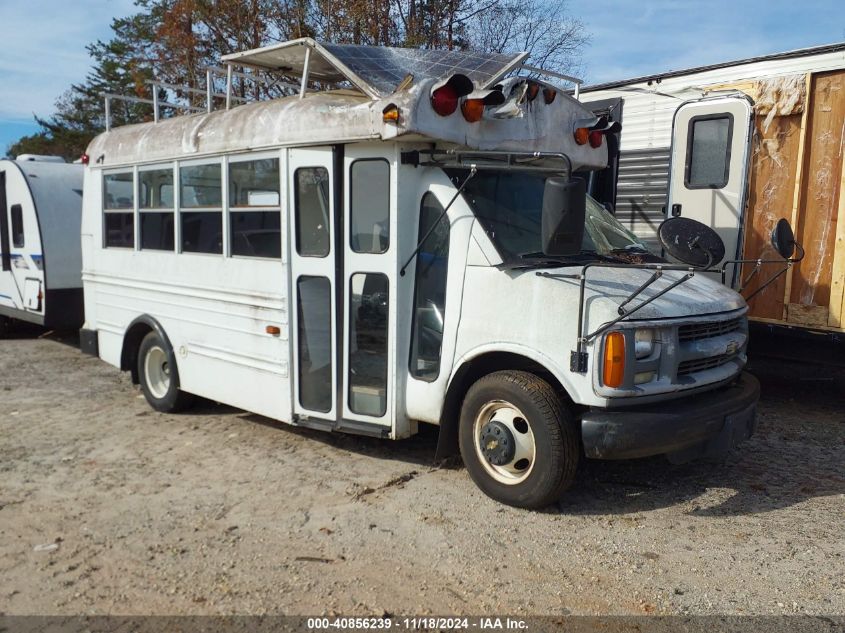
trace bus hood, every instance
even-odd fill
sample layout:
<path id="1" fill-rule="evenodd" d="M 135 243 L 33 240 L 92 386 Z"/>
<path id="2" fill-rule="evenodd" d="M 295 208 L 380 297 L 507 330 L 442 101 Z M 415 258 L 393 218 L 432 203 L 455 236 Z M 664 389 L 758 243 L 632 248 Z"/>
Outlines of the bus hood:
<path id="1" fill-rule="evenodd" d="M 722 285 L 705 273 L 695 272 L 692 277 L 632 314 L 630 320 L 672 319 L 728 312 L 744 308 L 747 304 L 738 293 Z M 587 269 L 585 289 L 585 327 L 588 331 L 619 316 L 619 306 L 652 277 L 653 270 L 599 266 Z M 636 306 L 653 298 L 673 283 L 686 275 L 685 271 L 663 271 L 662 276 L 624 306 L 629 314 Z M 555 275 L 568 275 L 580 272 L 580 268 L 556 268 L 537 272 L 541 277 L 548 276 L 546 281 L 569 286 L 576 293 L 580 282 L 576 279 L 561 278 Z"/>

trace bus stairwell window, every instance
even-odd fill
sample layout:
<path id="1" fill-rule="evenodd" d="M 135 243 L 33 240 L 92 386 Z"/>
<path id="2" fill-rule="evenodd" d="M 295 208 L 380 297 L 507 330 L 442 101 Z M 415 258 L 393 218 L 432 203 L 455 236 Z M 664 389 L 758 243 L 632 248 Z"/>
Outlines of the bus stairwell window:
<path id="1" fill-rule="evenodd" d="M 104 175 L 104 247 L 134 248 L 134 177 L 132 172 L 128 172 L 113 173 Z"/>
<path id="2" fill-rule="evenodd" d="M 273 258 L 281 258 L 281 222 L 279 158 L 270 158 L 257 160 L 229 162 L 229 204 L 231 251 L 233 256 L 243 256 Z"/>

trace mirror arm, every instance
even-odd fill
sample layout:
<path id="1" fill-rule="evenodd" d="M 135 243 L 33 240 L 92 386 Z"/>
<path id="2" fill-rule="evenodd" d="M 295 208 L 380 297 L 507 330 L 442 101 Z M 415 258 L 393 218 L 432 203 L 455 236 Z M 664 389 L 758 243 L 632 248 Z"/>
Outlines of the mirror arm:
<path id="1" fill-rule="evenodd" d="M 476 175 L 477 171 L 476 165 L 472 164 L 470 170 L 470 172 L 453 196 L 440 215 L 421 239 L 408 259 L 400 270 L 400 276 L 404 276 L 407 266 L 415 259 L 422 247 L 440 222 L 446 215 L 448 211 L 457 198 L 462 192 L 470 180 Z"/>
<path id="2" fill-rule="evenodd" d="M 684 283 L 694 276 L 694 271 L 690 270 L 683 276 L 653 296 L 637 305 L 632 309 L 612 321 L 601 326 L 591 333 L 584 336 L 584 341 L 588 342 L 592 340 L 615 325 L 664 295 L 675 288 Z"/>
<path id="3" fill-rule="evenodd" d="M 742 282 L 737 292 L 742 293 L 742 292 L 761 269 L 763 263 L 762 259 L 758 259 L 754 267 L 749 275 Z"/>
<path id="4" fill-rule="evenodd" d="M 789 258 L 787 261 L 791 263 L 797 263 L 804 259 L 805 251 L 801 245 L 801 244 L 796 241 L 795 240 L 794 244 L 796 248 L 800 251 L 799 257 L 795 258 Z"/>
<path id="5" fill-rule="evenodd" d="M 618 314 L 623 317 L 626 313 L 624 307 L 643 292 L 647 288 L 662 277 L 663 272 L 661 267 L 657 269 L 648 280 L 639 287 L 626 299 L 618 306 Z"/>
<path id="6" fill-rule="evenodd" d="M 791 260 L 787 262 L 787 266 L 785 267 L 760 286 L 752 293 L 747 297 L 745 299 L 746 303 L 750 303 L 751 299 L 761 292 L 791 268 L 792 264 Z"/>

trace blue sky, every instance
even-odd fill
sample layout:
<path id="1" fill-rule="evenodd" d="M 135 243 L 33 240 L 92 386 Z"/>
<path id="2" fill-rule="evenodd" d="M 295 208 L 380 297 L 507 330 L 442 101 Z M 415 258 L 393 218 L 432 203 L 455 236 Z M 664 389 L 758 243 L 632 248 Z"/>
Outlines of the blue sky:
<path id="1" fill-rule="evenodd" d="M 570 13 L 580 18 L 592 39 L 583 54 L 584 75 L 588 84 L 841 41 L 845 41 L 845 11 L 842 0 L 629 0 L 622 2 L 587 0 L 568 0 Z M 0 40 L 4 45 L 0 65 L 0 153 L 22 135 L 37 131 L 32 115 L 50 116 L 56 98 L 72 83 L 83 80 L 90 64 L 84 46 L 92 40 L 109 38 L 111 17 L 128 15 L 133 9 L 132 0 L 1 0 Z"/>

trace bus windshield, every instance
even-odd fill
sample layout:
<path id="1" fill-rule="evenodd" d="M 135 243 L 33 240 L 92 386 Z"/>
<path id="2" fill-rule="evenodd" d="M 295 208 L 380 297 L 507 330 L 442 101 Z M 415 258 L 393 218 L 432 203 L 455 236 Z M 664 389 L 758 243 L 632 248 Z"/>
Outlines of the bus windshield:
<path id="1" fill-rule="evenodd" d="M 506 263 L 517 263 L 532 255 L 541 256 L 541 221 L 543 193 L 547 174 L 538 172 L 486 170 L 479 169 L 475 176 L 470 179 L 463 193 L 463 197 L 471 207 Z M 606 258 L 630 252 L 647 253 L 647 249 L 634 234 L 621 225 L 615 217 L 591 197 L 587 196 L 586 207 L 585 230 L 582 243 L 583 256 L 588 259 L 592 257 Z M 447 174 L 458 187 L 466 177 L 468 171 L 459 169 L 446 169 Z"/>

